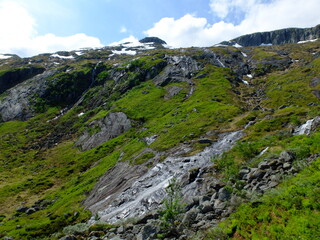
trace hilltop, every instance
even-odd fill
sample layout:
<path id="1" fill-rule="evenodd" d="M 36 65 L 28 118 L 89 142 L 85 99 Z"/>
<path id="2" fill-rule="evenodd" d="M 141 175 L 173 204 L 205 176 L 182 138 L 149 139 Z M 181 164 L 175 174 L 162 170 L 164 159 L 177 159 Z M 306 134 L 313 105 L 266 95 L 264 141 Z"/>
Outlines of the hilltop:
<path id="1" fill-rule="evenodd" d="M 319 235 L 320 151 L 320 78 L 320 41 L 264 46 L 251 46 L 245 47 L 221 46 L 168 49 L 164 40 L 149 37 L 136 43 L 127 43 L 117 46 L 40 55 L 29 58 L 21 58 L 15 55 L 0 55 L 0 237 L 7 239 L 210 239 L 314 239 Z"/>

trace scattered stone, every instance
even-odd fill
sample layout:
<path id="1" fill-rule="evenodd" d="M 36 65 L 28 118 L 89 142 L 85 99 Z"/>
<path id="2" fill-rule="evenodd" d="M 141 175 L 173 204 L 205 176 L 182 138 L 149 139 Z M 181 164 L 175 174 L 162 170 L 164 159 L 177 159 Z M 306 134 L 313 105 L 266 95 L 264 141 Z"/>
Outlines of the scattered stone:
<path id="1" fill-rule="evenodd" d="M 205 214 L 206 213 L 213 211 L 213 207 L 211 202 L 210 201 L 206 201 L 204 202 L 199 206 L 201 213 Z"/>
<path id="2" fill-rule="evenodd" d="M 283 162 L 288 162 L 294 160 L 294 154 L 290 152 L 286 151 L 282 151 L 280 154 L 280 155 L 279 159 L 285 161 Z"/>
<path id="3" fill-rule="evenodd" d="M 201 144 L 211 144 L 212 142 L 212 140 L 207 138 L 202 138 L 197 141 Z"/>
<path id="4" fill-rule="evenodd" d="M 27 209 L 26 214 L 30 215 L 31 214 L 36 212 L 36 209 L 34 208 L 28 208 L 28 211 Z"/>
<path id="5" fill-rule="evenodd" d="M 262 170 L 268 169 L 270 166 L 267 161 L 263 161 L 259 163 L 258 168 Z"/>
<path id="6" fill-rule="evenodd" d="M 249 173 L 251 171 L 247 168 L 244 168 L 240 170 L 239 173 L 239 178 L 242 179 L 243 179 L 245 175 Z"/>
<path id="7" fill-rule="evenodd" d="M 73 235 L 69 235 L 65 236 L 59 239 L 62 240 L 77 240 L 77 238 Z"/>
<path id="8" fill-rule="evenodd" d="M 222 201 L 218 199 L 217 199 L 214 204 L 215 211 L 216 210 L 223 210 L 227 205 L 227 203 Z"/>
<path id="9" fill-rule="evenodd" d="M 200 211 L 199 209 L 193 208 L 185 214 L 182 220 L 182 224 L 185 226 L 189 226 L 195 223 L 195 221 Z"/>
<path id="10" fill-rule="evenodd" d="M 286 163 L 283 164 L 283 169 L 285 170 L 289 170 L 290 169 L 292 165 L 291 164 L 286 162 Z"/>
<path id="11" fill-rule="evenodd" d="M 224 201 L 229 200 L 231 196 L 229 191 L 225 188 L 221 188 L 218 193 L 218 199 L 222 201 Z"/>

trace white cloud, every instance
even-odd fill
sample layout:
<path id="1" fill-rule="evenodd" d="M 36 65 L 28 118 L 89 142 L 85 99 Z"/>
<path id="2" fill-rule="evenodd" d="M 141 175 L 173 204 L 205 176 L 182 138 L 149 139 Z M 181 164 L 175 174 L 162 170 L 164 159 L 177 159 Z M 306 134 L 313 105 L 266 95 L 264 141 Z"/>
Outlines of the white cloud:
<path id="1" fill-rule="evenodd" d="M 244 34 L 260 31 L 267 31 L 290 27 L 311 27 L 320 23 L 320 6 L 318 0 L 274 0 L 268 3 L 263 2 L 260 0 L 211 0 L 210 5 L 212 12 L 221 18 L 220 22 L 209 25 L 207 19 L 198 17 L 188 14 L 179 19 L 167 18 L 163 18 L 150 29 L 144 32 L 148 36 L 156 36 L 161 38 L 174 47 L 205 46 L 210 46 L 225 40 L 229 40 Z M 236 9 L 242 12 L 244 16 L 243 20 L 238 24 L 228 23 L 223 20 Z"/>
<path id="2" fill-rule="evenodd" d="M 54 52 L 62 50 L 73 50 L 86 47 L 101 47 L 102 45 L 98 38 L 88 36 L 84 34 L 77 34 L 65 37 L 60 37 L 50 33 L 42 36 L 38 36 L 36 29 L 37 25 L 35 20 L 24 7 L 16 2 L 8 1 L 2 1 L 0 4 L 0 53 L 12 53 L 24 57 L 31 56 L 42 53 L 50 52 Z"/>
<path id="3" fill-rule="evenodd" d="M 122 26 L 120 30 L 120 33 L 126 33 L 128 31 L 126 27 L 124 26 Z"/>

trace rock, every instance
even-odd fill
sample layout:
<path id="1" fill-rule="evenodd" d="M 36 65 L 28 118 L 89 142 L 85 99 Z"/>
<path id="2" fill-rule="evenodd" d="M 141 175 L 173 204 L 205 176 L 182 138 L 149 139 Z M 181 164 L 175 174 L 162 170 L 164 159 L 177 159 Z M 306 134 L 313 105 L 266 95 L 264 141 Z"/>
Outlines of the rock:
<path id="1" fill-rule="evenodd" d="M 140 40 L 139 41 L 139 42 L 144 43 L 154 43 L 163 44 L 167 44 L 165 41 L 157 37 L 146 37 Z"/>
<path id="2" fill-rule="evenodd" d="M 211 202 L 210 201 L 206 201 L 204 202 L 199 206 L 201 213 L 205 214 L 206 213 L 213 211 L 213 207 Z"/>
<path id="3" fill-rule="evenodd" d="M 277 186 L 279 183 L 274 181 L 271 181 L 268 185 L 269 188 L 273 188 Z"/>
<path id="4" fill-rule="evenodd" d="M 290 152 L 286 151 L 282 151 L 280 154 L 280 155 L 279 159 L 284 161 L 285 162 L 289 162 L 293 160 L 294 160 L 294 154 Z"/>
<path id="5" fill-rule="evenodd" d="M 240 170 L 238 174 L 240 179 L 244 179 L 244 176 L 250 172 L 250 170 L 246 168 L 244 168 Z"/>
<path id="6" fill-rule="evenodd" d="M 199 175 L 200 169 L 201 168 L 194 168 L 190 170 L 189 169 L 189 173 L 188 180 L 189 184 L 195 181 L 198 175 Z"/>
<path id="7" fill-rule="evenodd" d="M 65 236 L 59 239 L 62 240 L 77 240 L 77 238 L 73 235 L 69 235 Z"/>
<path id="8" fill-rule="evenodd" d="M 190 226 L 195 223 L 195 221 L 200 211 L 199 209 L 193 208 L 191 210 L 184 214 L 184 216 L 182 220 L 182 224 L 185 226 Z"/>
<path id="9" fill-rule="evenodd" d="M 287 28 L 273 31 L 261 32 L 254 33 L 241 36 L 230 41 L 226 41 L 219 44 L 226 45 L 233 45 L 237 43 L 242 46 L 246 47 L 251 46 L 259 46 L 263 44 L 281 45 L 287 43 L 297 43 L 301 41 L 305 41 L 307 40 L 320 38 L 320 33 L 319 29 L 320 27 L 318 24 L 316 27 L 308 28 Z"/>
<path id="10" fill-rule="evenodd" d="M 107 141 L 120 135 L 125 132 L 131 128 L 131 122 L 126 115 L 122 112 L 110 112 L 106 117 L 92 121 L 88 126 L 94 133 L 90 135 L 89 131 L 85 131 L 83 135 L 79 139 L 76 143 L 76 146 L 80 147 L 84 151 L 91 149 Z"/>
<path id="11" fill-rule="evenodd" d="M 153 80 L 156 86 L 160 86 L 164 87 L 170 83 L 177 82 L 183 82 L 192 83 L 189 78 L 191 78 L 193 73 L 198 71 L 200 68 L 199 64 L 194 60 L 190 57 L 184 56 L 167 56 L 167 62 L 169 63 L 163 70 L 160 74 L 156 76 Z"/>
<path id="12" fill-rule="evenodd" d="M 13 240 L 15 238 L 11 236 L 6 236 L 8 237 L 4 237 L 3 240 Z"/>
<path id="13" fill-rule="evenodd" d="M 207 202 L 205 201 L 210 201 L 211 197 L 212 196 L 206 195 L 201 197 L 200 198 L 200 203 Z"/>
<path id="14" fill-rule="evenodd" d="M 212 188 L 216 190 L 217 191 L 221 188 L 225 186 L 226 184 L 222 182 L 217 181 L 219 182 L 214 182 L 209 186 Z"/>
<path id="15" fill-rule="evenodd" d="M 222 201 L 226 201 L 230 199 L 231 195 L 229 191 L 225 188 L 221 188 L 218 193 L 218 199 Z"/>
<path id="16" fill-rule="evenodd" d="M 148 224 L 146 225 L 145 225 L 142 229 L 140 233 L 142 238 L 140 239 L 145 240 L 146 240 L 150 238 L 152 236 L 157 233 L 158 230 L 156 224 Z"/>
<path id="17" fill-rule="evenodd" d="M 258 168 L 262 170 L 268 169 L 270 166 L 267 161 L 263 161 L 258 164 Z"/>
<path id="18" fill-rule="evenodd" d="M 214 204 L 214 209 L 217 210 L 221 210 L 225 209 L 225 208 L 227 205 L 227 203 L 222 201 L 218 199 L 217 199 Z"/>
<path id="19" fill-rule="evenodd" d="M 182 89 L 183 91 L 183 88 L 178 86 L 169 86 L 165 89 L 167 90 L 167 94 L 163 97 L 167 100 L 170 99 L 174 96 L 178 94 Z"/>
<path id="20" fill-rule="evenodd" d="M 259 180 L 263 178 L 263 177 L 266 172 L 266 171 L 259 169 L 255 169 L 254 171 L 250 172 L 248 178 L 249 176 L 249 180 L 251 180 L 251 181 L 255 179 Z"/>
<path id="21" fill-rule="evenodd" d="M 121 226 L 117 228 L 117 233 L 119 234 L 123 234 L 125 231 L 124 226 Z"/>
<path id="22" fill-rule="evenodd" d="M 23 206 L 16 209 L 17 212 L 25 213 L 29 208 L 25 206 Z"/>
<path id="23" fill-rule="evenodd" d="M 287 162 L 283 164 L 283 169 L 285 170 L 289 170 L 290 169 L 292 165 L 289 163 Z"/>
<path id="24" fill-rule="evenodd" d="M 90 231 L 89 237 L 100 237 L 104 236 L 104 232 L 102 231 L 92 231 L 91 233 Z"/>
<path id="25" fill-rule="evenodd" d="M 212 140 L 207 138 L 202 138 L 197 141 L 201 144 L 211 144 L 212 142 Z"/>
<path id="26" fill-rule="evenodd" d="M 34 208 L 29 208 L 26 212 L 26 214 L 30 215 L 31 214 L 36 212 L 36 209 Z"/>

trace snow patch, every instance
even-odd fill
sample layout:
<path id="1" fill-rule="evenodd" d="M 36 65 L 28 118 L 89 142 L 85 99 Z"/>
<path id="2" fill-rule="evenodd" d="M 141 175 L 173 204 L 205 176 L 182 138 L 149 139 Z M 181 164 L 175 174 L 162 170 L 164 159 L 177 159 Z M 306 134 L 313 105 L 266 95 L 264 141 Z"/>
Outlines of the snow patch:
<path id="1" fill-rule="evenodd" d="M 58 54 L 52 54 L 51 57 L 63 59 L 74 59 L 74 57 L 72 56 L 62 56 Z"/>
<path id="2" fill-rule="evenodd" d="M 248 57 L 247 54 L 246 54 L 243 52 L 240 53 L 245 57 Z"/>
<path id="3" fill-rule="evenodd" d="M 242 46 L 240 44 L 236 43 L 232 46 L 238 48 L 242 48 Z"/>
<path id="4" fill-rule="evenodd" d="M 82 112 L 78 114 L 78 117 L 80 117 L 84 115 L 84 113 Z"/>
<path id="5" fill-rule="evenodd" d="M 249 78 L 253 78 L 252 74 L 247 74 L 246 76 Z"/>
<path id="6" fill-rule="evenodd" d="M 247 85 L 249 85 L 249 83 L 247 81 L 243 80 L 242 81 L 243 83 Z"/>
<path id="7" fill-rule="evenodd" d="M 119 50 L 121 51 L 115 50 L 111 51 L 114 53 L 112 54 L 116 54 L 120 55 L 122 54 L 131 55 L 135 55 L 138 53 L 136 52 L 137 51 L 129 50 L 125 48 L 126 49 Z"/>
<path id="8" fill-rule="evenodd" d="M 267 44 L 263 43 L 259 46 L 272 46 L 272 44 L 270 43 Z"/>
<path id="9" fill-rule="evenodd" d="M 0 54 L 0 59 L 8 59 L 12 57 L 13 56 Z"/>
<path id="10" fill-rule="evenodd" d="M 78 51 L 74 53 L 77 55 L 80 56 L 84 54 L 83 52 Z"/>
<path id="11" fill-rule="evenodd" d="M 298 44 L 301 44 L 310 42 L 314 42 L 318 40 L 319 39 L 310 39 L 312 40 L 299 41 Z"/>

